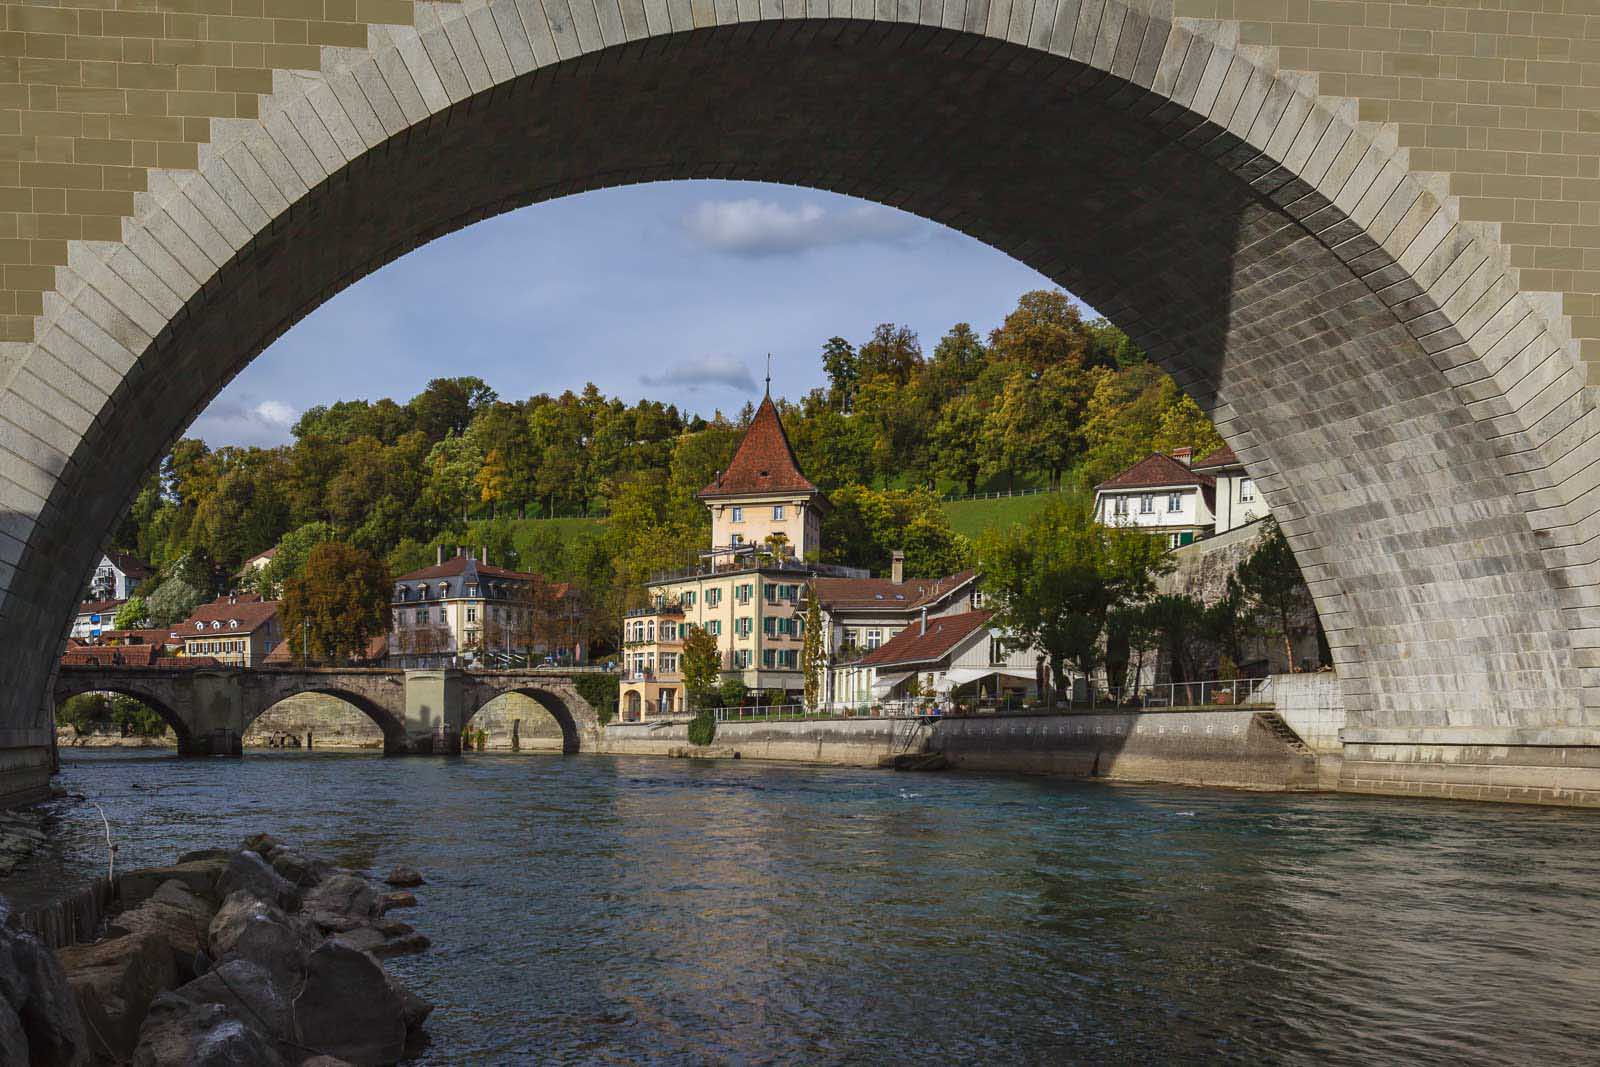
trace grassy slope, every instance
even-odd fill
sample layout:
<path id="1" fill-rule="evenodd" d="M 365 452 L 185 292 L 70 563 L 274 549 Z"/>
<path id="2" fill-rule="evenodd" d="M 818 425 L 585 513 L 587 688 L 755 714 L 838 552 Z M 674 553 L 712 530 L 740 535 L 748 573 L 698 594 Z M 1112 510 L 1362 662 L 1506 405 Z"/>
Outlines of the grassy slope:
<path id="1" fill-rule="evenodd" d="M 986 527 L 998 524 L 1008 525 L 1022 521 L 1040 509 L 1049 497 L 1043 494 L 1034 496 L 952 502 L 942 505 L 954 529 L 965 536 L 975 537 Z M 604 519 L 573 518 L 545 520 L 522 520 L 516 523 L 515 539 L 520 548 L 536 526 L 554 523 L 563 540 L 585 529 L 597 529 L 604 523 Z"/>

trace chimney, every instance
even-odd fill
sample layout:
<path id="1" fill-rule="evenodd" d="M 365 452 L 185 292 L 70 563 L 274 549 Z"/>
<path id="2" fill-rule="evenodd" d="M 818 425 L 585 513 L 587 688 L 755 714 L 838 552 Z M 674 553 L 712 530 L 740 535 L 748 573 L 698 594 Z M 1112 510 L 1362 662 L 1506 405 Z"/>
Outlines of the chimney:
<path id="1" fill-rule="evenodd" d="M 486 546 L 480 546 L 480 561 L 482 565 L 487 566 L 489 563 L 488 551 Z"/>
<path id="2" fill-rule="evenodd" d="M 894 584 L 902 584 L 904 580 L 904 572 L 905 554 L 903 550 L 896 549 L 892 552 L 891 579 Z"/>
<path id="3" fill-rule="evenodd" d="M 442 565 L 444 561 L 444 546 L 442 543 L 436 546 L 436 565 Z"/>
<path id="4" fill-rule="evenodd" d="M 927 611 L 927 607 L 921 608 L 920 619 L 919 636 L 926 636 Z"/>
<path id="5" fill-rule="evenodd" d="M 1188 468 L 1192 463 L 1192 449 L 1189 447 L 1182 447 L 1172 450 L 1171 457 L 1181 463 Z"/>

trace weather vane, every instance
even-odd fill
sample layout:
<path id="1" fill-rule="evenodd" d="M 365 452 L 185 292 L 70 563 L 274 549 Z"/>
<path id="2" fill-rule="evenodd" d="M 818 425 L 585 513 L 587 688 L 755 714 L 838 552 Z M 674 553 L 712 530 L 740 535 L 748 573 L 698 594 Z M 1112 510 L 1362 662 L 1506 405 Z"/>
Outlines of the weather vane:
<path id="1" fill-rule="evenodd" d="M 771 369 L 772 357 L 769 352 L 766 358 L 767 362 L 767 366 L 765 384 L 765 395 L 770 397 Z"/>

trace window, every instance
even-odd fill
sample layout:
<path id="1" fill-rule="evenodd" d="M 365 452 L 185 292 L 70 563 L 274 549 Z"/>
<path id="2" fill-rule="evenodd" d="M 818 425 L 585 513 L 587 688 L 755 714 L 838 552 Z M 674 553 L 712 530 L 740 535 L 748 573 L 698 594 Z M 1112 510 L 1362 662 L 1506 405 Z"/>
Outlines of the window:
<path id="1" fill-rule="evenodd" d="M 720 636 L 721 632 L 721 620 L 711 620 L 705 626 L 706 632 L 714 636 Z"/>
<path id="2" fill-rule="evenodd" d="M 753 593 L 753 586 L 748 583 L 737 585 L 735 592 L 736 602 L 742 605 L 750 603 Z"/>
<path id="3" fill-rule="evenodd" d="M 1177 492 L 1168 494 L 1167 505 L 1167 509 L 1168 513 L 1176 513 L 1182 510 L 1183 504 L 1183 494 Z"/>
<path id="4" fill-rule="evenodd" d="M 1176 549 L 1180 543 L 1180 537 L 1178 533 L 1167 534 L 1168 549 Z"/>
<path id="5" fill-rule="evenodd" d="M 682 599 L 684 607 L 693 607 L 696 603 L 696 592 L 691 590 L 684 593 Z"/>
<path id="6" fill-rule="evenodd" d="M 752 633 L 753 627 L 753 623 L 750 617 L 746 616 L 735 619 L 735 635 L 741 637 L 747 637 Z"/>
<path id="7" fill-rule="evenodd" d="M 1253 479 L 1247 477 L 1240 479 L 1239 492 L 1239 499 L 1243 502 L 1251 502 L 1255 500 L 1255 492 Z"/>
<path id="8" fill-rule="evenodd" d="M 1128 499 L 1123 496 L 1117 496 L 1113 498 L 1113 514 L 1117 517 L 1125 517 L 1128 513 Z"/>
<path id="9" fill-rule="evenodd" d="M 731 544 L 736 547 L 744 544 L 744 538 L 742 534 L 736 533 L 731 535 Z"/>
<path id="10" fill-rule="evenodd" d="M 881 630 L 877 629 L 868 629 L 866 632 L 866 646 L 869 650 L 878 648 L 882 641 Z"/>
<path id="11" fill-rule="evenodd" d="M 1154 511 L 1154 494 L 1145 494 L 1140 497 L 1140 514 L 1152 514 Z"/>
<path id="12" fill-rule="evenodd" d="M 477 622 L 477 610 L 473 607 L 468 607 L 466 610 L 466 621 L 469 622 Z"/>
<path id="13" fill-rule="evenodd" d="M 655 624 L 654 620 L 649 620 L 646 625 L 645 640 L 648 641 L 654 641 L 655 637 Z"/>
<path id="14" fill-rule="evenodd" d="M 770 604 L 776 603 L 778 599 L 781 587 L 771 584 L 765 584 L 765 593 L 766 601 Z"/>
<path id="15" fill-rule="evenodd" d="M 663 641 L 669 641 L 676 640 L 677 636 L 677 628 L 675 624 L 670 622 L 663 622 L 660 636 Z"/>
<path id="16" fill-rule="evenodd" d="M 776 666 L 776 659 L 774 649 L 768 648 L 763 650 L 762 657 L 762 662 L 764 667 L 770 669 Z"/>
<path id="17" fill-rule="evenodd" d="M 783 521 L 785 517 L 785 509 L 783 505 L 776 505 L 772 507 L 772 519 L 775 521 Z"/>
<path id="18" fill-rule="evenodd" d="M 797 668 L 797 658 L 798 654 L 796 650 L 789 649 L 780 651 L 777 654 L 778 665 L 780 668 L 793 669 Z"/>
<path id="19" fill-rule="evenodd" d="M 777 631 L 776 624 L 778 620 L 771 616 L 767 616 L 763 618 L 763 631 L 766 636 L 773 636 Z"/>
<path id="20" fill-rule="evenodd" d="M 998 665 L 1006 662 L 1006 650 L 1002 641 L 998 638 L 991 636 L 989 643 L 989 663 L 992 665 Z"/>
<path id="21" fill-rule="evenodd" d="M 476 584 L 469 584 L 466 588 L 466 596 L 476 598 L 479 594 L 478 587 Z"/>
<path id="22" fill-rule="evenodd" d="M 425 624 L 429 622 L 429 609 L 424 607 L 416 609 L 416 624 Z"/>
<path id="23" fill-rule="evenodd" d="M 660 656 L 660 669 L 664 672 L 672 672 L 677 670 L 677 657 L 675 654 L 665 653 Z"/>
<path id="24" fill-rule="evenodd" d="M 733 654 L 733 664 L 736 669 L 740 669 L 749 668 L 751 661 L 751 651 L 747 649 L 736 650 Z"/>
<path id="25" fill-rule="evenodd" d="M 733 506 L 731 509 L 731 522 L 740 523 L 744 521 L 743 506 Z"/>
<path id="26" fill-rule="evenodd" d="M 708 607 L 714 607 L 720 603 L 722 590 L 718 588 L 707 590 L 706 597 L 706 603 Z"/>

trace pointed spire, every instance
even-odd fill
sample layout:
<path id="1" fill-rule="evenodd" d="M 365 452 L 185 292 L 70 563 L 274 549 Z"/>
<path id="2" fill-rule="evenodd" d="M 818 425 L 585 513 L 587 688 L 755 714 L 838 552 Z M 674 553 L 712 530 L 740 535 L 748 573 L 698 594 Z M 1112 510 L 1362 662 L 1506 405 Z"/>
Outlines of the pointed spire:
<path id="1" fill-rule="evenodd" d="M 802 473 L 774 403 L 769 395 L 764 397 L 726 470 L 699 494 L 701 498 L 779 491 L 818 493 L 817 487 Z"/>

